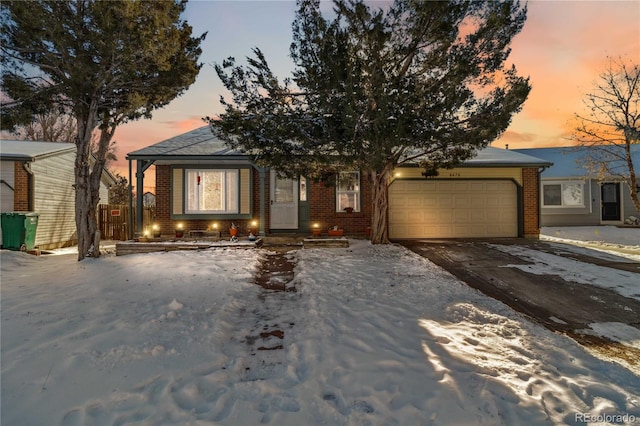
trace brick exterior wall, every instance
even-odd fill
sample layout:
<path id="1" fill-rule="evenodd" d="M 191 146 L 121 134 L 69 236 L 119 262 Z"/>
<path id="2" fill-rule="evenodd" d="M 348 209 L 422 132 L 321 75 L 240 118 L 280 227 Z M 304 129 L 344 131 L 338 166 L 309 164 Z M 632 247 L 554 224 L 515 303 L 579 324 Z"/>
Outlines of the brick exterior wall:
<path id="1" fill-rule="evenodd" d="M 540 192 L 539 172 L 537 168 L 525 168 L 522 170 L 523 192 L 523 201 L 524 237 L 531 238 L 538 238 L 540 231 L 540 222 L 539 218 L 540 212 Z"/>
<path id="2" fill-rule="evenodd" d="M 24 169 L 21 161 L 16 161 L 14 164 L 14 204 L 13 211 L 29 211 L 29 174 Z"/>
<path id="3" fill-rule="evenodd" d="M 258 171 L 252 168 L 252 189 L 253 187 L 252 196 L 252 212 L 254 217 L 258 220 L 260 219 L 260 175 Z M 265 183 L 264 181 L 265 189 L 265 217 L 263 227 L 266 234 L 270 233 L 269 225 L 270 223 L 270 208 L 269 210 L 270 184 L 269 173 L 268 170 L 265 174 Z"/>
<path id="4" fill-rule="evenodd" d="M 167 165 L 155 165 L 156 173 L 156 213 L 155 222 L 158 223 L 163 234 L 170 234 L 175 225 L 171 219 L 171 205 L 170 201 L 171 189 L 171 168 Z"/>
<path id="5" fill-rule="evenodd" d="M 321 183 L 309 182 L 309 192 L 310 222 L 319 224 L 325 235 L 329 227 L 337 226 L 345 231 L 345 235 L 364 235 L 366 227 L 370 226 L 371 208 L 371 192 L 369 183 L 365 177 L 361 177 L 361 211 L 352 213 L 336 212 L 335 186 L 325 186 Z M 155 222 L 159 224 L 163 235 L 167 236 L 172 234 L 178 222 L 183 223 L 185 230 L 204 230 L 210 228 L 212 220 L 171 220 L 171 168 L 167 165 L 157 165 L 156 170 L 156 213 Z M 256 170 L 252 168 L 252 199 L 251 203 L 253 216 L 256 220 L 260 220 L 260 176 Z M 251 227 L 250 223 L 252 219 L 216 220 L 223 235 L 228 235 L 228 230 L 233 221 L 240 229 L 240 235 L 246 235 Z M 269 234 L 270 213 L 269 204 L 270 183 L 267 172 L 265 179 L 265 232 Z M 302 230 L 298 231 L 303 234 L 310 233 L 310 230 Z"/>
<path id="6" fill-rule="evenodd" d="M 161 231 L 164 236 L 168 236 L 173 235 L 178 223 L 183 223 L 185 231 L 194 230 L 209 230 L 214 220 L 171 220 L 171 167 L 168 165 L 156 165 L 156 214 L 155 221 L 160 227 Z M 250 227 L 250 223 L 253 219 L 235 219 L 231 220 L 215 220 L 223 236 L 229 236 L 229 229 L 233 223 L 239 227 L 239 236 L 247 236 Z M 252 169 L 253 190 L 252 207 L 253 217 L 258 220 L 260 213 L 259 184 L 259 173 Z M 267 182 L 266 195 L 268 199 L 268 178 Z M 266 222 L 268 224 L 268 215 Z M 268 205 L 266 210 L 268 213 Z M 254 232 L 258 232 L 257 228 Z"/>
<path id="7" fill-rule="evenodd" d="M 344 234 L 349 236 L 365 234 L 365 229 L 370 226 L 372 205 L 371 200 L 371 186 L 366 176 L 361 176 L 361 199 L 360 212 L 336 212 L 336 190 L 335 186 L 326 186 L 321 183 L 310 183 L 309 193 L 310 211 L 310 222 L 312 227 L 316 222 L 325 236 L 328 229 L 336 226 L 340 229 L 344 229 Z"/>
<path id="8" fill-rule="evenodd" d="M 366 228 L 370 226 L 371 212 L 371 186 L 366 176 L 362 175 L 361 180 L 361 211 L 352 213 L 336 212 L 335 186 L 326 186 L 318 182 L 309 182 L 310 225 L 318 224 L 324 235 L 330 227 L 337 226 L 344 230 L 345 235 L 352 236 L 366 235 Z M 200 230 L 209 229 L 212 220 L 171 220 L 171 171 L 170 166 L 156 166 L 156 221 L 160 226 L 164 235 L 171 235 L 178 222 L 182 222 L 187 230 Z M 539 174 L 537 168 L 526 168 L 522 170 L 523 188 L 523 229 L 525 237 L 537 238 L 539 234 Z M 259 173 L 252 168 L 252 212 L 255 219 L 260 219 L 260 190 Z M 270 222 L 269 209 L 269 182 L 268 174 L 265 178 L 265 233 L 270 234 L 268 226 Z M 250 225 L 250 220 L 233 220 L 240 229 L 240 235 L 246 235 Z M 216 220 L 223 235 L 227 235 L 232 220 Z M 310 230 L 300 229 L 300 234 L 308 234 Z M 16 167 L 16 183 L 18 170 L 24 172 L 21 167 Z"/>

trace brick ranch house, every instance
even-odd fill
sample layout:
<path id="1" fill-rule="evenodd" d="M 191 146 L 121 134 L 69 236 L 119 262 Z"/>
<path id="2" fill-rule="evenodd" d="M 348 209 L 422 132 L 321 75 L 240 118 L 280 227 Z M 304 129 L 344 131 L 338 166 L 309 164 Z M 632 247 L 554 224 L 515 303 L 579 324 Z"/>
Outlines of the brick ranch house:
<path id="1" fill-rule="evenodd" d="M 155 164 L 156 178 L 156 222 L 163 236 L 172 236 L 179 223 L 186 232 L 218 229 L 226 236 L 232 223 L 239 227 L 241 235 L 247 235 L 249 229 L 260 235 L 284 233 L 297 234 L 311 234 L 311 228 L 318 227 L 325 235 L 329 228 L 337 227 L 349 236 L 364 236 L 371 223 L 371 189 L 366 179 L 356 170 L 341 171 L 332 185 L 311 181 L 302 176 L 297 179 L 282 179 L 273 171 L 253 164 L 250 157 L 231 150 L 213 135 L 207 125 L 128 154 L 130 176 L 132 169 L 132 161 L 136 162 L 136 188 L 144 188 L 144 171 Z M 539 202 L 540 172 L 552 163 L 512 151 L 488 147 L 460 166 L 450 170 L 441 170 L 437 177 L 425 178 L 418 166 L 397 168 L 389 190 L 389 234 L 392 239 L 431 238 L 539 237 Z M 135 217 L 137 235 L 142 233 L 142 216 Z M 143 199 L 136 197 L 137 212 L 142 212 Z"/>

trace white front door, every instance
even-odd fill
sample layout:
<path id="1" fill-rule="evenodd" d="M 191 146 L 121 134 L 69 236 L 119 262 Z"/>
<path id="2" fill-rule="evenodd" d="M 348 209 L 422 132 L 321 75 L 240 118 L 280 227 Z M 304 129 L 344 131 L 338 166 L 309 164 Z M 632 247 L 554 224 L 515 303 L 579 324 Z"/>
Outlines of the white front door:
<path id="1" fill-rule="evenodd" d="M 270 229 L 298 229 L 298 183 L 296 179 L 279 178 L 275 172 L 271 170 L 270 179 Z"/>

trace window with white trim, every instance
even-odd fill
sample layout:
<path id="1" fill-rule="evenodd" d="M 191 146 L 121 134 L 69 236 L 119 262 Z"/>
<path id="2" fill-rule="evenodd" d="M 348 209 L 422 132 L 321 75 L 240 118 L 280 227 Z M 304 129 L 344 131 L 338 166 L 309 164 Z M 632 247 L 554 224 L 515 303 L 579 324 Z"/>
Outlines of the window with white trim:
<path id="1" fill-rule="evenodd" d="M 353 211 L 360 212 L 360 171 L 350 171 L 348 172 L 339 172 L 337 177 L 336 190 L 336 211 L 340 212 L 345 211 L 349 207 L 353 208 Z"/>
<path id="2" fill-rule="evenodd" d="M 545 182 L 542 186 L 542 195 L 543 207 L 584 207 L 584 182 Z"/>
<path id="3" fill-rule="evenodd" d="M 201 213 L 206 214 L 212 213 L 225 214 L 238 213 L 239 209 L 239 198 L 238 194 L 239 170 L 226 170 L 204 169 L 200 170 L 192 169 L 187 169 L 185 179 L 186 206 L 185 213 L 197 214 Z"/>

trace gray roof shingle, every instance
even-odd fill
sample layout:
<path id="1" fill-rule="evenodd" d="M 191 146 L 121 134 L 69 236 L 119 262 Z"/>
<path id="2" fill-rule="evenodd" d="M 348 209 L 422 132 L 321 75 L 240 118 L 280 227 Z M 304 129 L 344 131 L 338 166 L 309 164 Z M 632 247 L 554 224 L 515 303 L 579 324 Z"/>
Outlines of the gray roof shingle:
<path id="1" fill-rule="evenodd" d="M 127 155 L 128 159 L 152 158 L 156 159 L 170 157 L 204 157 L 227 156 L 247 156 L 245 154 L 229 149 L 223 141 L 215 137 L 208 126 L 204 126 L 136 151 L 131 152 Z M 504 166 L 519 166 L 546 167 L 552 165 L 548 161 L 510 150 L 488 147 L 479 151 L 477 156 L 465 162 L 464 166 L 475 167 Z"/>
<path id="2" fill-rule="evenodd" d="M 513 150 L 520 153 L 540 158 L 553 163 L 553 166 L 547 169 L 543 172 L 542 176 L 546 178 L 551 178 L 584 177 L 590 175 L 589 171 L 584 168 L 580 163 L 579 159 L 584 156 L 584 152 L 574 146 L 562 147 L 539 148 L 523 149 Z M 633 164 L 640 165 L 640 145 L 631 145 Z"/>
<path id="3" fill-rule="evenodd" d="M 191 156 L 222 156 L 243 155 L 240 153 L 232 150 L 227 147 L 223 141 L 215 137 L 208 126 L 204 126 L 176 136 L 136 151 L 130 152 L 127 157 L 133 159 L 140 157 L 170 157 L 174 156 L 178 157 Z"/>

